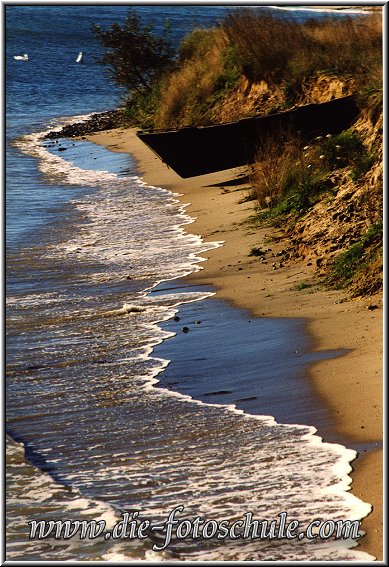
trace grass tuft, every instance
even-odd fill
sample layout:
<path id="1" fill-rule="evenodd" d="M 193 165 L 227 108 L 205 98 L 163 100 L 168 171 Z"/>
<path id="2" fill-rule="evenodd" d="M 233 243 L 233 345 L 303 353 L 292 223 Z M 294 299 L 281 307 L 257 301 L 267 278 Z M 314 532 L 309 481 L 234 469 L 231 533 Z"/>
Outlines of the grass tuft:
<path id="1" fill-rule="evenodd" d="M 332 263 L 327 282 L 336 289 L 341 289 L 355 282 L 354 288 L 354 295 L 359 293 L 363 288 L 363 282 L 372 264 L 382 261 L 382 247 L 383 227 L 382 223 L 377 223 L 372 225 L 359 241 L 337 256 Z M 354 280 L 359 279 L 359 281 Z"/>
<path id="2" fill-rule="evenodd" d="M 312 287 L 312 284 L 311 284 L 307 282 L 303 281 L 296 284 L 293 288 L 294 290 L 301 291 L 308 288 Z"/>

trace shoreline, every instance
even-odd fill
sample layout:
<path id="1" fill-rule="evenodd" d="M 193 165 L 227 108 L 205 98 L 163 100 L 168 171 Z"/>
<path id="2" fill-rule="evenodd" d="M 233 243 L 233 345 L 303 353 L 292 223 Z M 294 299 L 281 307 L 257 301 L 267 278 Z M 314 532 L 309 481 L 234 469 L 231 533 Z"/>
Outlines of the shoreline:
<path id="1" fill-rule="evenodd" d="M 189 204 L 185 210 L 195 221 L 186 228 L 189 233 L 200 234 L 204 241 L 224 240 L 224 246 L 201 254 L 207 261 L 199 265 L 200 269 L 186 278 L 191 284 L 212 285 L 216 291 L 216 297 L 226 300 L 235 306 L 249 310 L 255 317 L 304 317 L 316 351 L 349 349 L 346 355 L 332 359 L 322 360 L 311 367 L 309 378 L 318 397 L 330 409 L 332 426 L 328 432 L 317 431 L 328 442 L 345 442 L 380 446 L 382 442 L 382 304 L 380 296 L 344 301 L 346 292 L 318 289 L 314 282 L 314 267 L 299 261 L 277 268 L 277 255 L 286 244 L 281 240 L 274 240 L 275 229 L 254 229 L 244 223 L 253 207 L 253 203 L 238 203 L 244 195 L 244 167 L 183 180 L 164 164 L 135 136 L 135 130 L 116 129 L 87 135 L 87 139 L 112 151 L 130 153 L 136 159 L 143 179 L 151 185 L 161 186 L 175 193 L 182 204 Z M 366 502 L 373 504 L 373 511 L 362 521 L 362 528 L 366 533 L 359 548 L 382 560 L 383 549 L 382 502 L 382 448 L 358 456 L 352 464 L 352 492 Z M 271 259 L 266 263 L 248 255 L 252 246 L 262 245 L 271 249 Z M 308 288 L 299 290 L 296 286 L 310 282 Z M 366 308 L 374 304 L 380 307 L 371 311 Z"/>

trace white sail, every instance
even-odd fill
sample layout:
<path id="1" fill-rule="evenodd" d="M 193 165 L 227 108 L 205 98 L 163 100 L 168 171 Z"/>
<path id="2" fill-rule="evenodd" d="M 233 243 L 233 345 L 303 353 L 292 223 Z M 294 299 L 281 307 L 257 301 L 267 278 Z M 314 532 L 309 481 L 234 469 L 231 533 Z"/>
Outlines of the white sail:
<path id="1" fill-rule="evenodd" d="M 83 54 L 83 53 L 84 52 L 80 51 L 77 57 L 76 62 L 78 63 L 82 62 Z"/>

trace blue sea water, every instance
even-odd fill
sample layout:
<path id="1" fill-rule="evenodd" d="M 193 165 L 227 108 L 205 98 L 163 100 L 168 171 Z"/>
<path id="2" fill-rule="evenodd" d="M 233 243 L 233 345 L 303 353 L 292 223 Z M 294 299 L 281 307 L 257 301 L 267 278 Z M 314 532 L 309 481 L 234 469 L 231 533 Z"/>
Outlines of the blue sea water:
<path id="1" fill-rule="evenodd" d="M 6 119 L 7 327 L 7 560 L 170 560 L 170 551 L 153 555 L 150 541 L 62 541 L 53 539 L 28 541 L 28 520 L 105 519 L 110 526 L 124 511 L 134 510 L 161 522 L 176 505 L 184 504 L 187 516 L 231 520 L 250 510 L 257 517 L 275 518 L 282 509 L 290 510 L 304 525 L 313 518 L 361 519 L 371 508 L 348 493 L 350 464 L 356 453 L 339 445 L 321 443 L 310 424 L 295 423 L 292 412 L 281 425 L 253 402 L 261 388 L 249 371 L 257 363 L 266 391 L 276 373 L 293 378 L 281 368 L 296 350 L 299 354 L 291 365 L 295 387 L 310 361 L 309 340 L 298 321 L 250 323 L 250 335 L 259 339 L 246 347 L 250 364 L 238 368 L 223 386 L 223 363 L 210 346 L 209 337 L 237 320 L 244 334 L 248 317 L 223 304 L 211 304 L 223 318 L 203 316 L 201 351 L 208 359 L 176 388 L 155 387 L 167 364 L 167 351 L 155 354 L 152 349 L 176 333 L 172 320 L 178 309 L 190 319 L 210 306 L 212 291 L 179 285 L 164 291 L 166 284 L 197 269 L 202 252 L 221 243 L 204 243 L 187 228 L 190 219 L 171 192 L 145 184 L 131 155 L 111 153 L 88 142 L 60 140 L 66 152 L 60 152 L 44 143 L 41 133 L 89 113 L 117 107 L 123 94 L 96 63 L 100 48 L 90 31 L 91 22 L 106 26 L 125 17 L 128 7 L 120 5 L 10 5 L 6 6 Z M 180 559 L 248 560 L 363 559 L 367 556 L 351 548 L 354 543 L 258 542 L 190 542 L 174 550 Z M 176 44 L 192 27 L 213 25 L 231 8 L 223 6 L 152 6 L 135 7 L 145 22 L 153 18 L 158 29 L 168 17 Z M 184 376 L 185 352 L 180 340 L 170 342 L 172 358 Z M 269 352 L 282 350 L 285 337 L 296 336 L 268 374 Z M 203 380 L 211 362 L 213 382 L 198 389 L 193 378 Z M 14 60 L 14 55 L 29 53 L 29 62 Z M 77 52 L 84 51 L 84 64 L 76 64 Z M 248 394 L 235 381 L 241 374 Z M 229 375 L 238 360 L 229 358 Z M 192 350 L 193 363 L 201 355 Z"/>
<path id="2" fill-rule="evenodd" d="M 40 190 L 39 186 L 35 188 L 39 193 L 21 190 L 26 184 L 25 174 L 37 166 L 27 155 L 22 162 L 20 156 L 11 143 L 15 137 L 45 129 L 58 118 L 102 111 L 118 107 L 124 92 L 108 80 L 107 72 L 95 62 L 101 55 L 101 49 L 90 29 L 92 23 L 107 27 L 114 22 L 122 22 L 128 11 L 127 6 L 73 6 L 69 5 L 55 6 L 13 6 L 5 6 L 6 18 L 6 125 L 7 174 L 7 236 L 13 240 L 15 230 L 18 236 L 28 230 L 28 226 L 47 221 L 51 204 L 57 204 L 61 196 L 53 187 L 49 193 Z M 193 7 L 189 14 L 187 8 L 179 7 L 143 6 L 136 9 L 144 21 L 154 21 L 155 29 L 163 27 L 167 19 L 171 22 L 172 38 L 177 44 L 185 33 L 197 25 L 211 25 L 219 20 L 225 11 L 224 7 Z M 31 207 L 32 198 L 41 203 L 41 215 L 34 214 Z M 29 62 L 15 61 L 12 56 L 27 53 L 29 57 Z M 79 50 L 84 52 L 83 65 L 77 64 L 76 60 Z M 69 195 L 63 195 L 66 201 Z"/>

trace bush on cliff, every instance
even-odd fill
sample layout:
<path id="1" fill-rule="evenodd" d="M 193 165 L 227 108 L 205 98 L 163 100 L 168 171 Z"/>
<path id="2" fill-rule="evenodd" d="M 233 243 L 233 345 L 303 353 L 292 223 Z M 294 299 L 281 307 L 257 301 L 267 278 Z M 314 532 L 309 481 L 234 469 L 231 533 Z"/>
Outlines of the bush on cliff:
<path id="1" fill-rule="evenodd" d="M 151 92 L 156 81 L 174 65 L 175 55 L 169 36 L 169 25 L 165 26 L 164 34 L 160 36 L 155 33 L 153 24 L 143 25 L 136 12 L 130 9 L 122 27 L 115 22 L 105 31 L 99 26 L 94 24 L 90 27 L 105 51 L 99 63 L 108 66 L 111 78 L 119 85 L 125 87 L 130 93 L 147 94 Z"/>

